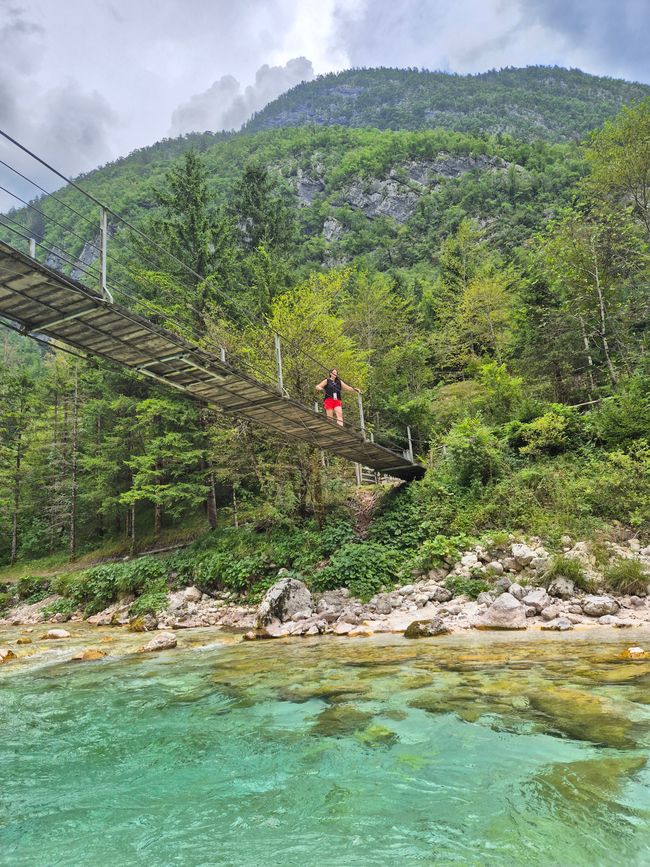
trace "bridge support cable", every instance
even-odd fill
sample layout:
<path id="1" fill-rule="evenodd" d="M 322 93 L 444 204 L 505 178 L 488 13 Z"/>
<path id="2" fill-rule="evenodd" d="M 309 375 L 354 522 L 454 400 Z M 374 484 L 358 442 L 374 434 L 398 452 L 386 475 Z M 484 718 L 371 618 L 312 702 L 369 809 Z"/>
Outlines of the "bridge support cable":
<path id="1" fill-rule="evenodd" d="M 0 316 L 16 323 L 27 334 L 42 334 L 76 350 L 121 364 L 204 403 L 216 405 L 225 412 L 267 427 L 285 436 L 304 441 L 316 448 L 330 452 L 353 462 L 404 479 L 420 478 L 424 473 L 424 467 L 384 447 L 365 439 L 363 433 L 348 425 L 341 427 L 334 421 L 231 366 L 220 357 L 191 344 L 178 335 L 165 329 L 61 274 L 0 241 Z"/>

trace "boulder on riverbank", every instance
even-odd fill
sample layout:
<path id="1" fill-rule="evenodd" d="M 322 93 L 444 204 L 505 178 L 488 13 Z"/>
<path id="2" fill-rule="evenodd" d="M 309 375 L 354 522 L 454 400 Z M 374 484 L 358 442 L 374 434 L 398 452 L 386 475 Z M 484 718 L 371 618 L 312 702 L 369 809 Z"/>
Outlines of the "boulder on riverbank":
<path id="1" fill-rule="evenodd" d="M 473 626 L 478 629 L 495 629 L 500 630 L 523 629 L 527 628 L 526 607 L 514 596 L 506 592 L 499 596 L 489 608 L 474 621 Z"/>
<path id="2" fill-rule="evenodd" d="M 413 621 L 407 628 L 404 633 L 404 637 L 410 639 L 432 637 L 444 634 L 449 634 L 451 631 L 441 617 L 435 617 L 429 620 L 421 620 Z"/>
<path id="3" fill-rule="evenodd" d="M 295 619 L 298 614 L 304 611 L 307 617 L 313 612 L 313 602 L 311 593 L 305 584 L 297 579 L 286 577 L 276 582 L 266 593 L 258 609 L 257 616 L 257 626 L 265 626 L 275 620 L 282 623 Z"/>

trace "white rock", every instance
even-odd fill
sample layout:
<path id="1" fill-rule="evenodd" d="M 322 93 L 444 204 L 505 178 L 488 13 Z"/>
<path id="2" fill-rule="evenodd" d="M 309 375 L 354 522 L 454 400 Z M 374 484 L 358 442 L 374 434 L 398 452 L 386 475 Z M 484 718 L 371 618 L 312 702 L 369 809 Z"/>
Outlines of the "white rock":
<path id="1" fill-rule="evenodd" d="M 587 595 L 582 602 L 582 612 L 586 615 L 592 617 L 600 617 L 604 615 L 615 614 L 619 611 L 619 604 L 611 597 L 604 595 L 599 596 L 595 595 Z"/>
<path id="2" fill-rule="evenodd" d="M 343 621 L 336 624 L 333 629 L 334 633 L 338 635 L 347 635 L 355 628 L 356 624 L 352 624 L 348 622 Z"/>
<path id="3" fill-rule="evenodd" d="M 550 598 L 545 589 L 541 588 L 538 588 L 527 593 L 521 600 L 524 605 L 532 607 L 536 613 L 540 613 L 545 608 L 551 604 Z"/>
<path id="4" fill-rule="evenodd" d="M 554 605 L 550 605 L 543 609 L 541 613 L 542 618 L 546 621 L 550 621 L 555 619 L 560 616 L 560 610 L 558 606 Z"/>
<path id="5" fill-rule="evenodd" d="M 563 599 L 569 599 L 573 595 L 575 588 L 574 581 L 563 576 L 559 576 L 552 580 L 548 588 L 549 595 Z"/>
<path id="6" fill-rule="evenodd" d="M 70 633 L 66 630 L 57 628 L 48 630 L 42 637 L 44 639 L 51 640 L 64 639 L 70 637 Z"/>
<path id="7" fill-rule="evenodd" d="M 487 571 L 492 573 L 494 575 L 503 575 L 504 571 L 504 566 L 500 561 L 496 560 L 491 560 L 487 565 Z"/>
<path id="8" fill-rule="evenodd" d="M 525 595 L 524 587 L 515 582 L 510 585 L 507 592 L 517 600 L 521 601 Z"/>
<path id="9" fill-rule="evenodd" d="M 536 553 L 534 549 L 530 548 L 528 545 L 521 543 L 516 543 L 511 545 L 511 550 L 512 556 L 518 564 L 522 567 L 528 566 L 535 557 Z"/>
<path id="10" fill-rule="evenodd" d="M 188 602 L 195 603 L 201 601 L 203 594 L 199 588 L 195 586 L 188 586 L 184 591 L 184 599 Z"/>
<path id="11" fill-rule="evenodd" d="M 504 593 L 496 599 L 494 603 L 479 617 L 474 621 L 473 626 L 478 629 L 526 629 L 526 613 L 525 608 L 511 593 Z"/>
<path id="12" fill-rule="evenodd" d="M 544 630 L 561 631 L 565 631 L 573 629 L 573 623 L 567 618 L 561 617 L 546 623 L 542 624 L 541 628 Z"/>
<path id="13" fill-rule="evenodd" d="M 174 648 L 177 646 L 177 638 L 173 633 L 167 632 L 159 632 L 144 646 L 138 652 L 151 652 Z"/>

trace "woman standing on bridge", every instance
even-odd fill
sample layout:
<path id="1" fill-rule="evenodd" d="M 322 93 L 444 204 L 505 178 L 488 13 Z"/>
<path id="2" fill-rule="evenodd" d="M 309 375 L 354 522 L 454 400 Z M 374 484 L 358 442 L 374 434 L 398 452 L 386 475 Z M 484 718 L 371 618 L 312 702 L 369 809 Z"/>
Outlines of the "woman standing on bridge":
<path id="1" fill-rule="evenodd" d="M 316 388 L 324 392 L 324 407 L 326 414 L 329 418 L 336 418 L 338 425 L 343 426 L 343 418 L 341 394 L 344 390 L 349 392 L 356 391 L 360 393 L 359 389 L 353 388 L 342 381 L 338 375 L 337 369 L 333 368 L 330 372 L 327 378 L 317 385 Z"/>

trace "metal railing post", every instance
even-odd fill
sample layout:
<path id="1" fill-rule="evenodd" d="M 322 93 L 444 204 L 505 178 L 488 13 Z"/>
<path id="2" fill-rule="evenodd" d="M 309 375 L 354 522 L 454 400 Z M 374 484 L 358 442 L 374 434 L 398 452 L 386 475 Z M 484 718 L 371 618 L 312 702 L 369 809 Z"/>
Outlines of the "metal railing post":
<path id="1" fill-rule="evenodd" d="M 362 482 L 362 471 L 361 464 L 359 463 L 355 463 L 355 467 L 356 481 L 357 486 L 361 486 Z"/>
<path id="2" fill-rule="evenodd" d="M 100 287 L 103 296 L 112 303 L 113 299 L 112 295 L 107 286 L 107 256 L 108 234 L 108 217 L 106 208 L 102 207 L 100 210 Z"/>
<path id="3" fill-rule="evenodd" d="M 408 442 L 409 445 L 408 450 L 408 456 L 411 462 L 415 461 L 414 460 L 413 451 L 413 447 L 411 434 L 411 430 L 410 426 L 407 426 L 407 430 Z"/>
<path id="4" fill-rule="evenodd" d="M 359 411 L 360 427 L 364 440 L 366 439 L 365 422 L 363 408 L 362 394 L 358 391 L 358 405 Z"/>
<path id="5" fill-rule="evenodd" d="M 226 361 L 226 350 L 224 346 L 220 347 L 220 358 L 221 362 L 225 363 Z"/>
<path id="6" fill-rule="evenodd" d="M 279 391 L 282 396 L 284 394 L 283 377 L 282 367 L 281 348 L 280 337 L 276 332 L 274 335 L 275 355 L 277 375 Z"/>
<path id="7" fill-rule="evenodd" d="M 36 258 L 36 243 L 35 238 L 30 237 L 28 242 L 29 246 L 29 256 L 32 258 Z"/>

